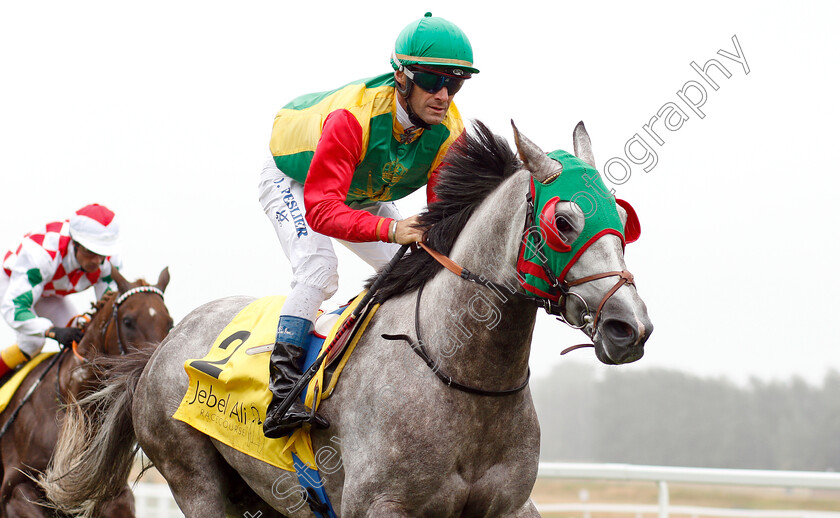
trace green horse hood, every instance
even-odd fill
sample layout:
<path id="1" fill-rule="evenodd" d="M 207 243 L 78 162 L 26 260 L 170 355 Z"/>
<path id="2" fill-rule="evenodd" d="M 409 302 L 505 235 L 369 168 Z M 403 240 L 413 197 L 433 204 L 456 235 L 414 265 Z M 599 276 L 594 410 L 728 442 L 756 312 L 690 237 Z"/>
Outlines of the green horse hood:
<path id="1" fill-rule="evenodd" d="M 520 251 L 517 267 L 520 282 L 524 289 L 536 295 L 555 301 L 560 297 L 559 287 L 564 281 L 569 270 L 589 246 L 602 236 L 612 234 L 619 236 L 623 245 L 638 238 L 640 227 L 635 212 L 630 205 L 622 200 L 615 200 L 596 169 L 572 154 L 562 150 L 556 150 L 546 155 L 560 164 L 560 171 L 544 184 L 532 178 L 530 196 L 533 207 Z M 577 204 L 583 212 L 585 223 L 578 237 L 568 244 L 557 229 L 554 214 L 555 205 L 561 201 L 571 201 Z M 622 224 L 617 205 L 621 205 L 628 214 L 627 224 Z"/>

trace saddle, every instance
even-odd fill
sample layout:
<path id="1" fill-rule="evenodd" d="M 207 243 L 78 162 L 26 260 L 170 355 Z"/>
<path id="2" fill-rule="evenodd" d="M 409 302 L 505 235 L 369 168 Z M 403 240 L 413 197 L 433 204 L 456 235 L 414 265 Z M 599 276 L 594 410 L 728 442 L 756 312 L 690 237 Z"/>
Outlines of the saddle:
<path id="1" fill-rule="evenodd" d="M 328 377 L 326 385 L 330 391 L 325 393 L 324 398 L 330 395 L 335 386 L 332 382 L 333 377 L 342 370 L 352 350 L 347 347 L 352 342 L 354 346 L 357 339 L 356 335 L 362 333 L 366 327 L 370 316 L 378 309 L 378 305 L 368 305 L 363 311 L 360 318 L 353 322 L 350 327 L 344 328 L 351 314 L 364 296 L 364 291 L 354 299 L 331 313 L 320 314 L 316 319 L 313 329 L 311 341 L 311 345 L 319 345 L 317 340 L 321 340 L 320 347 L 310 347 L 310 351 L 314 350 L 318 351 L 327 350 L 327 355 L 324 361 L 325 373 Z M 305 360 L 304 371 L 313 364 L 319 355 L 313 354 Z"/>
<path id="2" fill-rule="evenodd" d="M 360 325 L 373 307 L 364 308 L 363 316 L 346 329 L 342 329 L 349 316 L 358 304 L 366 292 L 362 293 L 352 300 L 329 313 L 319 311 L 308 339 L 307 349 L 308 353 L 301 370 L 305 371 L 326 351 L 327 355 L 323 363 L 325 367 L 324 372 L 327 386 L 334 387 L 330 382 L 337 369 L 339 369 L 338 360 L 343 358 L 352 337 L 365 326 Z M 248 354 L 256 354 L 273 351 L 274 342 L 264 345 L 252 347 L 247 350 Z M 304 397 L 300 398 L 305 401 Z"/>
<path id="3" fill-rule="evenodd" d="M 344 320 L 342 313 L 346 305 L 330 313 L 320 313 L 316 319 L 312 330 L 310 343 L 314 345 L 320 340 L 329 344 L 332 340 L 336 340 L 334 330 L 339 329 Z M 336 344 L 332 350 L 328 352 L 327 358 L 324 360 L 328 369 L 338 357 L 344 352 L 350 332 L 345 332 L 342 336 L 338 338 Z M 348 331 L 357 328 L 358 322 Z M 330 337 L 329 342 L 326 338 Z"/>
<path id="4" fill-rule="evenodd" d="M 221 332 L 205 357 L 187 360 L 184 365 L 190 381 L 183 399 L 173 417 L 237 450 L 287 471 L 295 472 L 295 459 L 317 470 L 309 433 L 309 426 L 302 427 L 287 437 L 268 439 L 262 434 L 262 424 L 271 395 L 268 389 L 268 365 L 276 334 L 276 324 L 286 297 L 274 296 L 256 300 L 241 310 Z M 373 306 L 358 321 L 356 329 L 345 331 L 301 396 L 306 405 L 316 410 L 321 401 L 332 394 L 345 364 L 377 308 Z M 363 294 L 335 312 L 319 316 L 310 338 L 313 342 L 305 362 L 305 368 L 312 364 L 332 341 L 344 322 L 361 300 Z"/>
<path id="5" fill-rule="evenodd" d="M 10 372 L 0 380 L 0 412 L 4 411 L 6 407 L 28 374 L 37 366 L 45 360 L 57 353 L 49 352 L 39 354 L 19 367 L 18 369 Z"/>

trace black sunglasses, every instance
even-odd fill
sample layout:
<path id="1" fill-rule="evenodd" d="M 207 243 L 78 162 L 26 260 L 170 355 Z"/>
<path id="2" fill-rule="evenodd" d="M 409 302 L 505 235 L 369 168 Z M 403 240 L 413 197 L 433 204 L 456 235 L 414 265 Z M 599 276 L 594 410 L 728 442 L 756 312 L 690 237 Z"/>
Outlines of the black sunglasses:
<path id="1" fill-rule="evenodd" d="M 462 87 L 465 79 L 448 76 L 427 72 L 412 70 L 405 68 L 404 72 L 408 78 L 424 91 L 433 94 L 446 87 L 450 96 L 455 95 Z"/>

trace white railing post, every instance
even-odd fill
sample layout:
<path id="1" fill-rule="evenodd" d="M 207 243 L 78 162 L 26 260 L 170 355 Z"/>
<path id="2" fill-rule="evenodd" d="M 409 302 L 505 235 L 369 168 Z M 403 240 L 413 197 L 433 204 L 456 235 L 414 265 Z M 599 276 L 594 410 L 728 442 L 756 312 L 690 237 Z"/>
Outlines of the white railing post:
<path id="1" fill-rule="evenodd" d="M 583 514 L 583 518 L 591 518 L 591 513 L 588 507 L 589 499 L 589 492 L 585 489 L 581 489 L 579 492 L 579 500 L 583 503 L 584 509 Z"/>
<path id="2" fill-rule="evenodd" d="M 658 497 L 659 509 L 659 518 L 669 518 L 669 495 L 667 482 L 663 480 L 658 481 L 659 493 Z"/>

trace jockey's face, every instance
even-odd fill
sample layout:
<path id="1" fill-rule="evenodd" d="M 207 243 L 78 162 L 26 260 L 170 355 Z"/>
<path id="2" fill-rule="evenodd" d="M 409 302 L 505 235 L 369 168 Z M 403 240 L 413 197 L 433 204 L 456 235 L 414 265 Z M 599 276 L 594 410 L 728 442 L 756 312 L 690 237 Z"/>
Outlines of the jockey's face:
<path id="1" fill-rule="evenodd" d="M 74 241 L 75 251 L 75 256 L 82 270 L 87 273 L 91 273 L 96 271 L 104 261 L 105 257 L 92 252 L 77 242 Z"/>
<path id="2" fill-rule="evenodd" d="M 444 119 L 454 96 L 449 94 L 449 90 L 445 87 L 434 93 L 430 93 L 414 85 L 411 89 L 408 99 L 404 101 L 410 105 L 413 112 L 429 125 L 433 125 L 440 124 Z M 397 80 L 402 86 L 408 80 L 404 73 L 397 71 L 395 74 Z M 398 98 L 402 104 L 404 100 L 401 95 Z"/>

